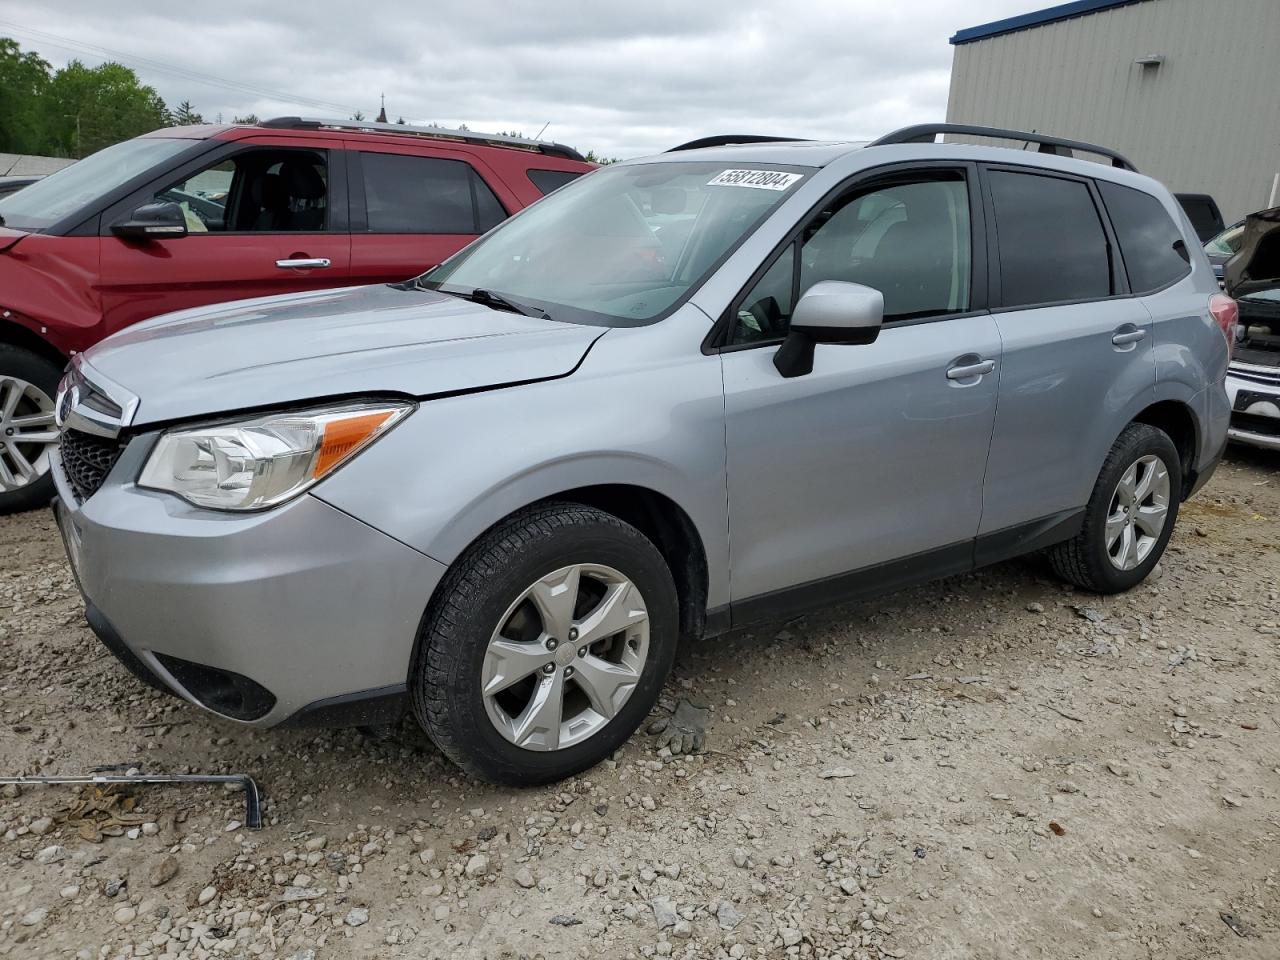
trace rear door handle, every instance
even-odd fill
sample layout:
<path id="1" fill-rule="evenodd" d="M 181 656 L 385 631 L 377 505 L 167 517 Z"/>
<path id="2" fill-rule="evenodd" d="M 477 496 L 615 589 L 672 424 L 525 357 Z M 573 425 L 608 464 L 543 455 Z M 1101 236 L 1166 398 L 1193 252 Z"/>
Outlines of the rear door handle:
<path id="1" fill-rule="evenodd" d="M 276 267 L 283 269 L 299 268 L 308 269 L 312 269 L 327 268 L 331 266 L 331 260 L 327 258 L 295 258 L 291 259 L 282 259 L 276 261 Z"/>
<path id="2" fill-rule="evenodd" d="M 1111 339 L 1112 343 L 1117 346 L 1131 344 L 1141 341 L 1146 335 L 1146 330 L 1142 328 L 1137 328 L 1129 330 L 1115 333 Z"/>
<path id="3" fill-rule="evenodd" d="M 946 377 L 950 380 L 961 380 L 984 375 L 992 372 L 996 364 L 994 359 L 985 359 L 978 362 L 952 366 L 946 370 Z"/>

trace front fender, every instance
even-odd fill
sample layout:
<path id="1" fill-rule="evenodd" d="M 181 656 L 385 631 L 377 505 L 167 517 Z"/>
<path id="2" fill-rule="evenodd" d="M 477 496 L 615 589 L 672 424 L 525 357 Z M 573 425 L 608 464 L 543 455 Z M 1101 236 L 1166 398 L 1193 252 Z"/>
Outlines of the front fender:
<path id="1" fill-rule="evenodd" d="M 400 426 L 312 491 L 320 498 L 443 563 L 450 564 L 486 530 L 520 508 L 576 488 L 606 484 L 639 486 L 668 497 L 685 511 L 701 537 L 707 556 L 710 606 L 728 603 L 728 550 L 723 405 L 719 358 L 694 354 L 642 363 L 616 331 L 601 339 L 577 373 L 556 380 L 427 401 Z"/>
<path id="2" fill-rule="evenodd" d="M 0 255 L 0 316 L 25 327 L 65 355 L 85 349 L 98 339 L 101 328 L 101 312 L 99 292 L 99 237 L 57 237 L 34 234 L 24 238 Z"/>

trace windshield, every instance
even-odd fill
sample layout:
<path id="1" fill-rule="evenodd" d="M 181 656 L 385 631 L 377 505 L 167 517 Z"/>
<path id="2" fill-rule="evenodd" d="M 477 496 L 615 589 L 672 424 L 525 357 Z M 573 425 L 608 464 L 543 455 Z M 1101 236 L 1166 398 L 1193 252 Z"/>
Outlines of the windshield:
<path id="1" fill-rule="evenodd" d="M 803 169 L 767 164 L 735 165 L 706 161 L 654 163 L 606 167 L 577 180 L 527 209 L 419 280 L 420 285 L 466 295 L 479 288 L 541 309 L 556 320 L 630 326 L 654 320 L 684 299 L 808 174 Z"/>
<path id="2" fill-rule="evenodd" d="M 1204 246 L 1206 255 L 1229 257 L 1239 250 L 1242 242 L 1245 224 L 1241 223 L 1232 226 L 1207 242 Z"/>
<path id="3" fill-rule="evenodd" d="M 190 147 L 193 140 L 146 137 L 124 141 L 93 154 L 0 200 L 0 214 L 5 226 L 24 230 L 37 231 L 48 227 L 164 160 Z"/>

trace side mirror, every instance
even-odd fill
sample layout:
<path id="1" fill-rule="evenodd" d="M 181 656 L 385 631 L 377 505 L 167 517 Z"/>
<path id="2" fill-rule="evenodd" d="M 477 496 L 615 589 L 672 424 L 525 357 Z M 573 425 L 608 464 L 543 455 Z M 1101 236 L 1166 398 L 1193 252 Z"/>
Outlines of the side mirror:
<path id="1" fill-rule="evenodd" d="M 882 325 L 884 312 L 883 295 L 880 291 L 860 284 L 837 281 L 822 281 L 813 285 L 800 299 L 793 311 L 788 334 L 774 357 L 774 364 L 781 376 L 789 378 L 809 374 L 812 370 L 815 344 L 870 344 L 877 338 Z"/>
<path id="2" fill-rule="evenodd" d="M 142 240 L 179 238 L 188 235 L 185 214 L 179 204 L 172 202 L 159 202 L 146 204 L 136 209 L 127 220 L 114 224 L 111 229 L 115 235 L 124 239 Z"/>

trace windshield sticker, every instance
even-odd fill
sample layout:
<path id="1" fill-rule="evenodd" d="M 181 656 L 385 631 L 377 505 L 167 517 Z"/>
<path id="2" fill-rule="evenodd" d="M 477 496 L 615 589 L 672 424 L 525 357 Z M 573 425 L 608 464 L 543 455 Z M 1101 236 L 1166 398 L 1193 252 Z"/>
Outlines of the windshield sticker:
<path id="1" fill-rule="evenodd" d="M 708 186 L 721 185 L 738 186 L 779 191 L 784 191 L 801 178 L 803 174 L 765 170 L 731 169 L 722 172 L 708 182 Z"/>

